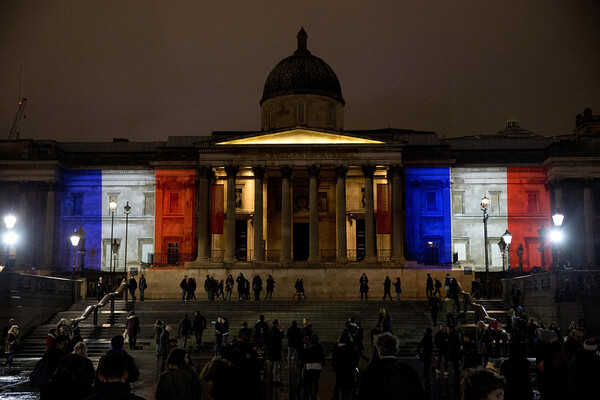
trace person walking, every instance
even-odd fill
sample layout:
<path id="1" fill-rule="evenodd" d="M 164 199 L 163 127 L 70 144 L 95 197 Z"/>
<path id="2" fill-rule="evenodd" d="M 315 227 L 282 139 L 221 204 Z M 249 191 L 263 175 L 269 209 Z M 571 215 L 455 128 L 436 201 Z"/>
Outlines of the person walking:
<path id="1" fill-rule="evenodd" d="M 190 334 L 191 336 L 192 330 L 192 324 L 190 320 L 188 319 L 188 315 L 186 314 L 185 313 L 183 319 L 180 320 L 178 330 L 178 335 L 181 337 L 182 341 L 182 349 L 186 350 L 187 346 L 187 341 Z"/>
<path id="2" fill-rule="evenodd" d="M 433 294 L 434 286 L 433 280 L 430 274 L 431 273 L 427 273 L 426 286 L 426 295 L 429 299 Z"/>
<path id="3" fill-rule="evenodd" d="M 397 295 L 397 301 L 400 302 L 401 300 L 401 295 L 402 291 L 400 278 L 398 277 L 397 277 L 395 282 L 394 282 L 396 297 Z"/>
<path id="4" fill-rule="evenodd" d="M 187 287 L 187 277 L 185 274 L 182 280 L 179 285 L 181 289 L 181 301 L 185 301 L 186 297 Z"/>
<path id="5" fill-rule="evenodd" d="M 266 294 L 265 299 L 266 301 L 268 297 L 270 301 L 271 299 L 272 301 L 272 295 L 274 291 L 275 283 L 275 281 L 273 277 L 269 274 L 267 279 L 266 282 Z"/>
<path id="6" fill-rule="evenodd" d="M 448 294 L 452 280 L 452 279 L 449 273 L 448 272 L 444 278 L 444 288 L 447 295 L 447 297 L 449 297 Z"/>
<path id="7" fill-rule="evenodd" d="M 352 335 L 345 328 L 334 346 L 332 352 L 332 367 L 335 374 L 335 383 L 333 399 L 339 400 L 341 395 L 341 400 L 351 400 L 355 387 L 356 373 L 359 361 L 359 352 L 352 339 Z"/>
<path id="8" fill-rule="evenodd" d="M 437 317 L 439 309 L 441 304 L 440 300 L 437 296 L 433 295 L 431 296 L 430 296 L 428 300 L 428 304 L 430 309 L 433 326 L 437 326 Z"/>
<path id="9" fill-rule="evenodd" d="M 134 301 L 136 300 L 135 291 L 137 290 L 138 286 L 137 281 L 136 281 L 134 276 L 132 274 L 128 282 L 128 289 L 131 296 L 132 301 L 136 302 Z"/>
<path id="10" fill-rule="evenodd" d="M 492 343 L 490 333 L 488 329 L 483 321 L 478 321 L 476 326 L 475 333 L 477 350 L 479 357 L 480 365 L 486 368 L 489 360 Z"/>
<path id="11" fill-rule="evenodd" d="M 436 278 L 435 279 L 435 290 L 433 294 L 435 297 L 437 294 L 438 298 L 442 299 L 441 298 L 441 289 L 442 285 L 440 281 Z"/>
<path id="12" fill-rule="evenodd" d="M 425 332 L 424 336 L 418 344 L 417 353 L 421 362 L 423 362 L 423 372 L 424 384 L 426 388 L 429 388 L 431 384 L 430 380 L 431 376 L 431 372 L 433 352 L 432 328 L 428 327 Z"/>
<path id="13" fill-rule="evenodd" d="M 155 351 L 157 358 L 157 362 L 160 358 L 160 337 L 164 328 L 164 324 L 162 320 L 159 319 L 155 321 L 154 327 L 154 331 L 155 346 Z"/>
<path id="14" fill-rule="evenodd" d="M 365 273 L 363 273 L 360 278 L 359 280 L 361 299 L 362 302 L 364 296 L 365 301 L 368 301 L 368 293 L 369 289 L 368 282 L 368 278 Z"/>
<path id="15" fill-rule="evenodd" d="M 278 320 L 274 319 L 272 323 L 272 327 L 265 335 L 265 355 L 267 362 L 267 384 L 278 386 L 282 385 L 281 376 L 281 364 L 283 348 L 282 343 L 284 335 Z"/>
<path id="16" fill-rule="evenodd" d="M 155 396 L 155 400 L 169 400 L 173 399 L 186 400 L 201 400 L 202 396 L 202 390 L 199 378 L 197 373 L 190 365 L 190 361 L 185 350 L 176 348 L 171 351 L 167 360 L 166 370 L 160 375 L 157 386 Z"/>
<path id="17" fill-rule="evenodd" d="M 138 290 L 139 288 L 140 296 L 140 301 L 143 302 L 144 300 L 144 293 L 146 289 L 148 286 L 145 278 L 143 274 L 140 275 Z"/>
<path id="18" fill-rule="evenodd" d="M 388 275 L 386 277 L 383 282 L 384 292 L 383 299 L 385 302 L 386 296 L 389 296 L 389 299 L 392 300 L 391 291 L 391 280 Z"/>
<path id="19" fill-rule="evenodd" d="M 201 311 L 195 311 L 195 314 L 193 322 L 193 330 L 195 334 L 195 338 L 197 346 L 198 351 L 199 350 L 201 345 L 203 332 L 206 327 L 207 322 L 205 318 L 200 312 Z"/>
<path id="20" fill-rule="evenodd" d="M 461 342 L 458 329 L 457 331 L 454 326 L 451 325 L 447 327 L 448 339 L 448 359 L 452 364 L 453 368 L 454 380 L 454 384 L 457 388 L 460 383 L 461 374 L 460 369 L 460 358 Z"/>
<path id="21" fill-rule="evenodd" d="M 98 281 L 96 285 L 96 289 L 97 297 L 98 302 L 100 302 L 106 294 L 106 283 L 104 282 L 102 277 L 99 277 Z"/>
<path id="22" fill-rule="evenodd" d="M 226 280 L 225 285 L 225 293 L 224 300 L 225 302 L 228 298 L 231 302 L 231 298 L 233 289 L 235 283 L 233 278 L 232 275 L 229 275 Z"/>
<path id="23" fill-rule="evenodd" d="M 137 337 L 139 332 L 141 331 L 140 326 L 140 322 L 137 316 L 133 310 L 128 314 L 126 325 L 126 331 L 128 338 L 129 346 L 130 350 L 135 350 L 137 342 Z"/>
<path id="24" fill-rule="evenodd" d="M 259 275 L 255 275 L 253 279 L 252 285 L 254 294 L 254 300 L 256 301 L 260 301 L 260 295 L 263 287 L 263 283 L 262 279 Z"/>

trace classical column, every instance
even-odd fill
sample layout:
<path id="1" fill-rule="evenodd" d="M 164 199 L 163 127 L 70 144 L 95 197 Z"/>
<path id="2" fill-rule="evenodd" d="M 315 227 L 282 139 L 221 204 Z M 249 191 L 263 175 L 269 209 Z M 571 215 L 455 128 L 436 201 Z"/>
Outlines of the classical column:
<path id="1" fill-rule="evenodd" d="M 282 216 L 281 224 L 282 228 L 281 241 L 281 261 L 291 261 L 291 215 L 290 180 L 292 172 L 292 167 L 286 165 L 281 168 L 282 183 L 281 192 L 282 196 L 281 203 L 281 218 Z"/>
<path id="2" fill-rule="evenodd" d="M 346 193 L 345 182 L 348 166 L 344 165 L 337 165 L 335 169 L 337 179 L 336 186 L 336 220 L 337 242 L 336 260 L 339 262 L 347 262 L 347 244 L 346 221 Z"/>
<path id="3" fill-rule="evenodd" d="M 227 206 L 226 211 L 226 244 L 224 261 L 233 261 L 235 257 L 235 248 L 236 206 L 235 200 L 236 192 L 236 177 L 239 167 L 230 165 L 225 167 L 225 169 L 227 176 L 227 191 L 226 202 Z"/>
<path id="4" fill-rule="evenodd" d="M 44 233 L 44 248 L 43 246 L 44 256 L 43 258 L 45 266 L 52 266 L 54 262 L 54 240 L 55 218 L 56 196 L 56 183 L 53 182 L 48 183 L 48 188 L 46 204 L 45 226 Z"/>
<path id="5" fill-rule="evenodd" d="M 320 173 L 320 166 L 316 165 L 309 165 L 307 169 L 308 171 L 310 181 L 309 182 L 309 261 L 316 261 L 320 259 L 319 250 L 319 210 L 318 187 L 318 180 Z"/>
<path id="6" fill-rule="evenodd" d="M 403 259 L 403 244 L 404 242 L 402 224 L 402 205 L 403 201 L 402 196 L 401 184 L 402 176 L 401 178 L 402 167 L 399 165 L 391 165 L 388 170 L 388 183 L 391 182 L 391 196 L 392 240 L 392 260 L 399 261 Z"/>
<path id="7" fill-rule="evenodd" d="M 591 179 L 584 182 L 583 195 L 585 234 L 585 243 L 587 264 L 588 268 L 596 269 L 596 265 L 594 243 L 594 226 L 593 209 L 591 184 L 594 181 Z"/>
<path id="8" fill-rule="evenodd" d="M 263 238 L 263 180 L 266 169 L 264 166 L 254 166 L 252 169 L 254 176 L 255 185 L 254 192 L 254 218 L 253 222 L 254 230 L 254 261 L 265 261 L 265 256 Z"/>
<path id="9" fill-rule="evenodd" d="M 374 221 L 374 206 L 373 183 L 373 178 L 376 167 L 372 165 L 363 165 L 362 169 L 365 179 L 365 261 L 371 261 L 375 260 L 375 244 Z"/>
<path id="10" fill-rule="evenodd" d="M 198 177 L 198 183 L 196 195 L 198 203 L 198 212 L 196 221 L 197 243 L 198 255 L 196 261 L 203 260 L 208 260 L 210 256 L 210 221 L 209 217 L 210 201 L 210 181 L 213 176 L 213 172 L 211 166 L 200 166 L 197 171 Z"/>

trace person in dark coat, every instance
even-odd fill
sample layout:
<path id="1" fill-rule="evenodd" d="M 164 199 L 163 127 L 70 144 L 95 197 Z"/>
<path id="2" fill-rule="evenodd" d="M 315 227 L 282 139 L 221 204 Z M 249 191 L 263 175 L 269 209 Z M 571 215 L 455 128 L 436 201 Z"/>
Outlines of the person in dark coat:
<path id="1" fill-rule="evenodd" d="M 220 315 L 215 322 L 214 331 L 214 355 L 216 356 L 220 356 L 221 354 L 221 347 L 223 343 L 223 331 L 224 327 L 223 325 L 224 321 Z"/>
<path id="2" fill-rule="evenodd" d="M 506 387 L 504 397 L 507 400 L 533 400 L 533 394 L 530 375 L 530 364 L 527 359 L 525 349 L 521 343 L 512 343 L 510 347 L 510 355 L 508 359 L 503 361 L 500 368 L 500 374 L 506 378 Z M 582 397 L 576 397 L 574 398 L 582 399 Z M 465 368 L 467 368 L 466 361 Z"/>
<path id="3" fill-rule="evenodd" d="M 402 397 L 407 399 L 416 400 L 425 400 L 426 396 L 418 374 L 413 368 L 396 358 L 399 348 L 399 342 L 398 338 L 388 332 L 375 336 L 375 345 L 380 358 L 374 358 L 368 365 L 362 376 L 359 386 L 358 395 L 358 400 L 385 399 L 392 399 Z"/>
<path id="4" fill-rule="evenodd" d="M 164 371 L 169 353 L 170 351 L 168 347 L 168 343 L 170 340 L 170 332 L 173 328 L 171 326 L 165 323 L 163 327 L 163 330 L 160 336 L 160 341 L 159 350 L 161 357 L 161 371 Z"/>
<path id="5" fill-rule="evenodd" d="M 400 302 L 401 300 L 401 295 L 402 291 L 401 286 L 401 282 L 399 277 L 397 277 L 395 282 L 394 282 L 396 297 L 397 295 L 397 301 Z"/>
<path id="6" fill-rule="evenodd" d="M 318 390 L 320 377 L 322 368 L 325 362 L 325 353 L 317 335 L 313 335 L 304 350 L 303 355 L 304 372 L 303 379 L 304 390 L 308 399 L 313 400 L 317 399 Z"/>
<path id="7" fill-rule="evenodd" d="M 206 275 L 206 277 L 204 283 L 204 289 L 206 293 L 207 297 L 207 300 L 210 301 L 213 299 L 213 296 L 211 292 L 212 288 L 212 280 L 209 275 Z"/>
<path id="8" fill-rule="evenodd" d="M 67 335 L 58 335 L 53 341 L 51 346 L 44 354 L 30 375 L 30 384 L 34 387 L 40 387 L 43 391 L 58 367 L 60 361 L 67 352 L 70 340 Z"/>
<path id="9" fill-rule="evenodd" d="M 127 318 L 126 327 L 127 333 L 129 340 L 129 346 L 130 350 L 135 350 L 137 342 L 137 338 L 138 334 L 141 330 L 140 327 L 140 323 L 139 319 L 133 310 L 129 314 Z"/>
<path id="10" fill-rule="evenodd" d="M 185 274 L 182 280 L 179 285 L 181 289 L 181 301 L 185 301 L 186 297 L 187 289 L 187 277 Z"/>
<path id="11" fill-rule="evenodd" d="M 145 278 L 143 274 L 141 276 L 140 274 L 139 284 L 138 289 L 139 287 L 140 297 L 140 301 L 144 302 L 144 293 L 146 289 L 148 286 Z"/>
<path id="12" fill-rule="evenodd" d="M 288 356 L 288 365 L 291 370 L 297 366 L 298 358 L 298 352 L 302 345 L 302 331 L 298 326 L 296 321 L 292 321 L 292 325 L 288 329 L 286 335 L 287 340 Z"/>
<path id="13" fill-rule="evenodd" d="M 185 349 L 177 349 L 172 350 L 167 360 L 167 366 L 165 371 L 160 375 L 156 389 L 155 400 L 169 400 L 173 399 L 184 400 L 201 400 L 202 396 L 202 390 L 199 377 L 191 366 Z"/>
<path id="14" fill-rule="evenodd" d="M 186 347 L 188 338 L 191 334 L 193 328 L 192 323 L 189 319 L 187 314 L 185 314 L 183 319 L 179 321 L 178 334 L 182 340 L 182 347 L 185 351 Z"/>
<path id="15" fill-rule="evenodd" d="M 386 296 L 389 296 L 390 300 L 392 300 L 391 291 L 391 280 L 388 275 L 386 277 L 383 282 L 384 291 L 383 300 L 387 299 L 386 298 Z"/>
<path id="16" fill-rule="evenodd" d="M 360 292 L 361 296 L 361 301 L 362 301 L 364 296 L 365 301 L 368 301 L 368 293 L 369 289 L 368 282 L 368 278 L 364 272 L 359 279 Z"/>
<path id="17" fill-rule="evenodd" d="M 458 312 L 460 312 L 460 308 L 459 293 L 458 283 L 456 279 L 452 278 L 450 284 L 449 297 L 451 297 L 455 303 L 457 308 Z"/>
<path id="18" fill-rule="evenodd" d="M 428 300 L 428 304 L 430 309 L 433 325 L 436 326 L 437 324 L 437 317 L 439 309 L 441 304 L 440 299 L 436 296 L 431 295 Z"/>
<path id="19" fill-rule="evenodd" d="M 74 347 L 74 352 L 63 357 L 48 384 L 43 387 L 40 399 L 43 400 L 47 399 L 78 400 L 84 398 L 92 394 L 92 387 L 95 377 L 95 373 L 93 364 L 87 357 L 87 347 L 84 342 L 80 342 Z"/>
<path id="20" fill-rule="evenodd" d="M 449 337 L 446 328 L 445 324 L 439 324 L 439 331 L 435 333 L 434 343 L 438 351 L 438 357 L 436 369 L 436 374 L 440 374 L 440 368 L 442 359 L 444 359 L 444 375 L 447 375 L 448 365 L 448 345 Z"/>
<path id="21" fill-rule="evenodd" d="M 187 279 L 187 299 L 188 301 L 197 300 L 195 295 L 196 287 L 196 282 L 195 278 L 191 277 Z"/>
<path id="22" fill-rule="evenodd" d="M 207 322 L 205 318 L 200 312 L 201 311 L 195 311 L 195 314 L 193 322 L 193 329 L 198 350 L 199 349 L 200 349 L 204 329 L 206 329 Z"/>
<path id="23" fill-rule="evenodd" d="M 96 289 L 97 297 L 99 303 L 106 294 L 106 283 L 104 282 L 102 277 L 99 277 L 98 281 L 96 285 Z"/>
<path id="24" fill-rule="evenodd" d="M 431 278 L 430 273 L 427 273 L 426 286 L 426 296 L 429 298 L 433 296 L 434 285 L 432 277 Z"/>
<path id="25" fill-rule="evenodd" d="M 267 383 L 278 386 L 282 385 L 280 373 L 281 364 L 283 349 L 282 341 L 284 336 L 284 334 L 278 320 L 274 319 L 272 323 L 272 327 L 265 335 L 265 357 L 267 361 Z"/>
<path id="26" fill-rule="evenodd" d="M 270 301 L 271 299 L 272 301 L 272 295 L 274 291 L 275 283 L 275 281 L 272 275 L 268 275 L 268 277 L 266 281 L 266 294 L 265 299 L 266 301 L 268 297 Z"/>
<path id="27" fill-rule="evenodd" d="M 86 398 L 85 400 L 108 400 L 112 399 L 127 400 L 145 400 L 144 398 L 131 394 L 130 386 L 127 382 L 129 376 L 128 363 L 126 354 L 120 353 L 109 353 L 101 358 L 98 365 L 97 375 L 98 379 L 95 388 L 96 393 Z"/>
<path id="28" fill-rule="evenodd" d="M 441 297 L 441 290 L 442 284 L 436 277 L 435 282 L 435 290 L 433 294 L 435 296 L 437 295 L 440 299 Z"/>
<path id="29" fill-rule="evenodd" d="M 247 343 L 251 342 L 252 338 L 252 329 L 248 328 L 248 324 L 245 320 L 242 324 L 242 326 L 238 332 L 238 338 L 242 341 L 246 343 Z"/>
<path id="30" fill-rule="evenodd" d="M 337 342 L 333 347 L 332 352 L 332 366 L 336 378 L 334 390 L 333 399 L 337 400 L 341 397 L 342 400 L 351 400 L 355 387 L 355 381 L 359 360 L 359 352 L 352 339 L 352 335 L 345 328 Z"/>
<path id="31" fill-rule="evenodd" d="M 124 343 L 124 339 L 122 335 L 116 335 L 111 338 L 111 349 L 106 353 L 109 354 L 116 353 L 123 354 L 127 361 L 127 366 L 128 375 L 126 381 L 128 383 L 132 383 L 138 381 L 140 373 L 136 363 L 132 356 L 127 353 L 123 348 Z M 96 384 L 98 381 L 98 377 L 97 375 Z"/>
<path id="32" fill-rule="evenodd" d="M 136 281 L 134 276 L 132 275 L 129 280 L 128 283 L 128 289 L 130 293 L 132 301 L 134 301 L 136 300 L 135 291 L 137 290 L 138 286 L 137 281 Z"/>
<path id="33" fill-rule="evenodd" d="M 269 329 L 269 326 L 267 322 L 265 322 L 265 318 L 263 314 L 259 316 L 259 320 L 254 326 L 254 330 L 253 339 L 254 343 L 256 343 L 258 347 L 262 347 L 264 344 L 265 335 Z"/>
<path id="34" fill-rule="evenodd" d="M 246 279 L 241 272 L 238 277 L 236 279 L 238 295 L 239 302 L 240 301 L 244 300 L 245 284 Z"/>
<path id="35" fill-rule="evenodd" d="M 254 294 L 255 299 L 253 300 L 258 301 L 260 301 L 260 295 L 262 291 L 263 286 L 263 282 L 261 277 L 259 275 L 255 275 L 253 279 L 252 286 Z"/>
<path id="36" fill-rule="evenodd" d="M 453 325 L 447 327 L 448 339 L 448 359 L 452 364 L 453 368 L 454 380 L 454 384 L 458 387 L 460 383 L 461 375 L 460 367 L 461 349 L 461 340 L 459 335 L 459 331 L 455 329 Z"/>
<path id="37" fill-rule="evenodd" d="M 432 329 L 428 327 L 426 331 L 424 336 L 418 344 L 417 353 L 419 356 L 421 362 L 423 362 L 423 375 L 425 387 L 429 387 L 431 383 L 430 382 L 432 362 L 433 352 L 433 346 Z"/>

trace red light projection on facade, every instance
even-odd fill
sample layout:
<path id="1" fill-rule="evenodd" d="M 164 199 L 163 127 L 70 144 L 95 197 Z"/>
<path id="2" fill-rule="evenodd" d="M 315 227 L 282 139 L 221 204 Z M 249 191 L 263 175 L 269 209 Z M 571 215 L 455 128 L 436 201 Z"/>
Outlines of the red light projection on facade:
<path id="1" fill-rule="evenodd" d="M 549 237 L 544 243 L 544 257 L 545 266 L 542 265 L 542 256 L 538 231 L 543 224 L 548 229 L 550 225 L 550 198 L 547 186 L 547 171 L 540 167 L 532 167 L 528 168 L 507 168 L 508 221 L 508 229 L 512 234 L 512 242 L 510 248 L 510 262 L 511 268 L 519 268 L 518 248 L 521 244 L 523 248 L 522 262 L 524 271 L 528 271 L 536 265 L 546 269 L 551 265 L 552 257 Z"/>
<path id="2" fill-rule="evenodd" d="M 196 245 L 194 239 L 195 182 L 195 170 L 156 170 L 156 177 L 155 248 L 155 264 L 164 265 L 181 265 L 186 261 L 190 261 L 196 259 Z"/>

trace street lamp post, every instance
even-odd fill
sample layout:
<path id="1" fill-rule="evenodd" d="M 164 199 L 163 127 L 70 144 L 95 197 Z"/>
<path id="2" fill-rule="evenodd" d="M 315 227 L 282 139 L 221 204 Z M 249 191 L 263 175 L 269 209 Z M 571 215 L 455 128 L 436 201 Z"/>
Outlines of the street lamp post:
<path id="1" fill-rule="evenodd" d="M 490 199 L 484 195 L 480 203 L 483 214 L 484 234 L 484 246 L 485 268 L 486 292 L 488 298 L 490 298 L 489 287 L 490 282 L 489 279 L 489 272 L 488 249 L 488 240 L 487 229 L 488 211 L 488 207 L 490 203 Z"/>
<path id="2" fill-rule="evenodd" d="M 111 230 L 110 243 L 111 249 L 110 262 L 109 271 L 111 278 L 111 284 L 112 286 L 113 274 L 112 276 L 113 271 L 112 252 L 113 241 L 114 223 L 114 213 L 117 207 L 117 201 L 112 199 L 109 203 L 109 207 L 111 211 Z"/>
<path id="3" fill-rule="evenodd" d="M 129 202 L 127 202 L 125 207 L 124 208 L 124 212 L 126 216 L 126 222 L 125 243 L 125 252 L 124 261 L 125 279 L 127 279 L 127 256 L 128 234 L 128 217 L 131 211 L 131 206 L 129 206 Z M 126 303 L 127 301 L 128 291 L 127 287 L 124 291 L 124 296 Z"/>
<path id="4" fill-rule="evenodd" d="M 8 272 L 10 269 L 10 247 L 14 245 L 18 241 L 18 236 L 13 230 L 16 223 L 17 219 L 14 215 L 10 214 L 4 217 L 4 221 L 7 231 L 4 236 L 4 241 L 6 245 L 6 263 L 5 268 L 6 266 Z"/>
<path id="5" fill-rule="evenodd" d="M 556 244 L 557 260 L 557 265 L 560 265 L 561 261 L 560 244 L 563 238 L 563 234 L 561 228 L 565 216 L 561 213 L 558 207 L 552 217 L 554 228 L 550 233 L 550 237 L 552 241 Z"/>
<path id="6" fill-rule="evenodd" d="M 76 260 L 77 248 L 79 244 L 80 238 L 77 231 L 76 229 L 70 237 L 70 240 L 73 247 L 73 256 L 72 275 L 72 279 L 76 278 L 75 277 L 76 271 Z"/>
<path id="7" fill-rule="evenodd" d="M 505 243 L 508 262 L 507 265 L 509 272 L 510 270 L 510 245 L 512 241 L 512 235 L 507 229 L 503 235 L 502 236 L 502 241 Z"/>

